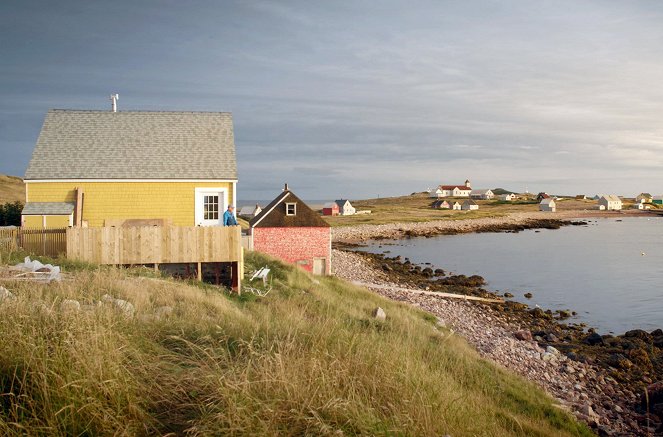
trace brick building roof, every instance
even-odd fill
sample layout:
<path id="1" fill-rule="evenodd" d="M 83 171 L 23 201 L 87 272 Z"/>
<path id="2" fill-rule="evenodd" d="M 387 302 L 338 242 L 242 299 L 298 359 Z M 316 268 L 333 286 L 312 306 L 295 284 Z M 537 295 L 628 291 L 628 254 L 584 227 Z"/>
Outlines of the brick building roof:
<path id="1" fill-rule="evenodd" d="M 266 207 L 257 216 L 250 220 L 249 224 L 251 228 L 260 227 L 330 227 L 330 225 L 316 212 L 307 205 L 293 193 L 289 189 L 285 189 Z M 293 203 L 297 206 L 295 215 L 286 215 L 286 204 Z"/>

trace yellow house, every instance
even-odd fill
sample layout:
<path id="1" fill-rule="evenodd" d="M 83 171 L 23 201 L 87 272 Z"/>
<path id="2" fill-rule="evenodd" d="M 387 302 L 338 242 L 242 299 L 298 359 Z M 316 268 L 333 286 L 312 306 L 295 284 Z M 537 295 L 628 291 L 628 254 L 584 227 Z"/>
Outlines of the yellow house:
<path id="1" fill-rule="evenodd" d="M 228 205 L 236 202 L 237 170 L 232 118 L 230 113 L 206 112 L 106 111 L 50 110 L 47 114 L 25 176 L 26 204 L 22 214 L 22 224 L 26 227 L 48 228 L 70 226 L 97 227 L 127 224 L 143 224 L 187 226 L 210 226 L 222 224 L 222 216 Z"/>

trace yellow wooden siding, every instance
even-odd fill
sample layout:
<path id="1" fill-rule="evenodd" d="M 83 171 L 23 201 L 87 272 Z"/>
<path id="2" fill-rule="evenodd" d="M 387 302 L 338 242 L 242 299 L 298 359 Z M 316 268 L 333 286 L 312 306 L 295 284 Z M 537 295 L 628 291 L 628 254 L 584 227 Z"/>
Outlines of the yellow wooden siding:
<path id="1" fill-rule="evenodd" d="M 28 182 L 26 186 L 28 202 L 75 202 L 75 190 L 78 186 L 84 190 L 83 215 L 82 219 L 87 221 L 90 227 L 103 227 L 105 219 L 170 219 L 175 226 L 195 226 L 195 188 L 219 187 L 226 190 L 228 201 L 234 205 L 233 182 Z"/>
<path id="2" fill-rule="evenodd" d="M 62 228 L 70 226 L 70 220 L 69 222 L 70 216 L 68 215 L 54 215 L 50 216 L 46 216 L 46 228 Z"/>
<path id="3" fill-rule="evenodd" d="M 30 228 L 42 228 L 43 226 L 43 217 L 41 216 L 36 216 L 32 215 L 30 216 L 23 216 L 23 227 Z"/>

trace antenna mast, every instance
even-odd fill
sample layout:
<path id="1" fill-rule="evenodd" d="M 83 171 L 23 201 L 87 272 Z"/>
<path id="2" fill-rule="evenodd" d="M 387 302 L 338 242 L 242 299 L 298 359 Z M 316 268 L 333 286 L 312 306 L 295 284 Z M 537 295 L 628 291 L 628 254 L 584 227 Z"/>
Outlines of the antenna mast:
<path id="1" fill-rule="evenodd" d="M 112 94 L 111 93 L 110 98 L 112 105 L 112 112 L 117 112 L 117 100 L 119 100 L 119 94 L 115 93 L 117 94 Z"/>

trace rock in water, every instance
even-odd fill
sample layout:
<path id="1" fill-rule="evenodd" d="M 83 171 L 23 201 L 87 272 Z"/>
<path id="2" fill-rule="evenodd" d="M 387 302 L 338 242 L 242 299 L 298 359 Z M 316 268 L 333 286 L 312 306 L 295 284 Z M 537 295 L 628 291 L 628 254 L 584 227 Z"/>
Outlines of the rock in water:
<path id="1" fill-rule="evenodd" d="M 380 320 L 386 320 L 386 314 L 384 310 L 380 307 L 379 307 L 375 309 L 372 314 L 375 319 Z"/>

